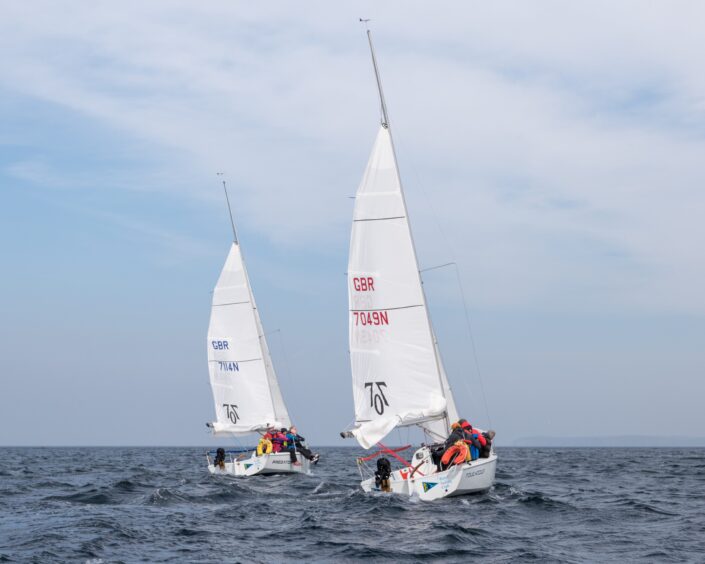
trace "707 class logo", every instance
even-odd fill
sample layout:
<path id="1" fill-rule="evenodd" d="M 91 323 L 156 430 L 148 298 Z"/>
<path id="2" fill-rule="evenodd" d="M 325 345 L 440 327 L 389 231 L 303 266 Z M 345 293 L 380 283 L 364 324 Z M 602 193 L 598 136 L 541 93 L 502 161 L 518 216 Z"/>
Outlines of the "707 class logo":
<path id="1" fill-rule="evenodd" d="M 238 406 L 234 404 L 226 404 L 228 403 L 222 405 L 226 411 L 226 415 L 234 425 L 238 420 L 240 418 L 238 412 L 237 413 Z"/>
<path id="2" fill-rule="evenodd" d="M 364 384 L 365 389 L 369 387 L 370 393 L 370 407 L 374 407 L 375 411 L 381 416 L 384 412 L 385 407 L 389 405 L 383 389 L 387 387 L 386 383 L 382 381 L 377 382 L 369 382 Z M 374 390 L 376 385 L 377 391 Z"/>

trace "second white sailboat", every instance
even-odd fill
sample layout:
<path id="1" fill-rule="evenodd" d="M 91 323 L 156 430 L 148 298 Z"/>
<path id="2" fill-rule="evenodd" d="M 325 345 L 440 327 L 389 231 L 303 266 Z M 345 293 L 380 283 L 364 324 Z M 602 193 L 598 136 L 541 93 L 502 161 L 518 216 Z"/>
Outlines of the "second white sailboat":
<path id="1" fill-rule="evenodd" d="M 233 231 L 233 242 L 213 293 L 211 313 L 207 342 L 209 372 L 215 407 L 216 421 L 207 424 L 216 436 L 229 436 L 234 437 L 258 434 L 262 435 L 258 449 L 241 451 L 220 449 L 207 455 L 209 472 L 216 474 L 222 473 L 240 476 L 250 476 L 258 474 L 309 473 L 311 461 L 317 462 L 318 456 L 299 446 L 295 433 L 292 441 L 291 422 L 279 385 L 243 258 L 228 199 L 228 203 Z M 284 442 L 289 432 L 289 444 Z M 227 198 L 227 190 L 224 182 L 223 187 Z"/>

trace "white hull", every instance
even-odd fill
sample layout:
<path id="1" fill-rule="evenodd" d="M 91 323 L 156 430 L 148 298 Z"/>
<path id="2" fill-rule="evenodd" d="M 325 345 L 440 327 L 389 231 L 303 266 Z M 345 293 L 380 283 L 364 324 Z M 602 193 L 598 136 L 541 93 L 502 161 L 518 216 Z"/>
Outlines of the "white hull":
<path id="1" fill-rule="evenodd" d="M 250 457 L 242 460 L 230 460 L 225 462 L 223 469 L 218 468 L 213 465 L 213 461 L 211 457 L 207 455 L 208 463 L 208 469 L 211 474 L 241 476 L 246 476 L 280 474 L 291 473 L 306 474 L 310 474 L 310 461 L 306 459 L 299 453 L 297 453 L 297 459 L 300 465 L 292 465 L 288 452 L 273 453 L 257 456 L 256 452 L 253 452 Z"/>
<path id="2" fill-rule="evenodd" d="M 497 460 L 497 456 L 493 451 L 489 458 L 482 458 L 460 465 L 453 466 L 446 470 L 439 472 L 430 459 L 430 454 L 427 449 L 421 448 L 415 455 L 413 460 L 419 461 L 417 470 L 411 475 L 416 465 L 412 462 L 412 466 L 392 472 L 390 480 L 391 493 L 412 496 L 418 496 L 421 500 L 428 501 L 448 497 L 464 495 L 486 491 L 490 489 L 494 483 Z M 364 492 L 372 492 L 383 491 L 375 485 L 374 477 L 360 482 Z"/>

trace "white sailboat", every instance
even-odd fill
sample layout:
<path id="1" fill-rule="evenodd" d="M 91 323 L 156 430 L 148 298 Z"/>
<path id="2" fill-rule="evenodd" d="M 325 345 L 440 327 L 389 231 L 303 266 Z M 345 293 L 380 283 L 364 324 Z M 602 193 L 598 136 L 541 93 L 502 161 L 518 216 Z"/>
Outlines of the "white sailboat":
<path id="1" fill-rule="evenodd" d="M 233 242 L 213 293 L 211 312 L 207 341 L 209 374 L 215 406 L 216 420 L 207 424 L 216 436 L 240 436 L 265 433 L 270 428 L 291 427 L 291 421 L 281 393 L 240 247 L 230 207 L 226 186 L 223 181 L 233 232 Z M 211 453 L 207 454 L 209 472 L 246 476 L 281 473 L 309 473 L 310 462 L 299 453 L 296 454 L 298 464 L 292 464 L 289 452 L 259 454 L 255 451 L 225 451 L 226 460 L 216 460 Z"/>
<path id="2" fill-rule="evenodd" d="M 430 320 L 411 231 L 377 64 L 369 29 L 368 38 L 381 104 L 382 122 L 365 172 L 356 194 L 348 266 L 349 318 L 349 341 L 356 423 L 341 435 L 354 437 L 365 450 L 378 443 L 396 427 L 420 426 L 432 444 L 441 442 L 449 435 L 451 423 L 459 418 Z M 423 446 L 414 453 L 411 462 L 390 474 L 389 489 L 394 493 L 412 495 L 427 500 L 488 490 L 494 482 L 497 458 L 493 448 L 489 456 L 439 471 L 432 457 L 432 448 Z M 379 489 L 373 476 L 360 483 L 365 492 Z M 386 449 L 387 453 L 397 458 L 396 453 Z"/>

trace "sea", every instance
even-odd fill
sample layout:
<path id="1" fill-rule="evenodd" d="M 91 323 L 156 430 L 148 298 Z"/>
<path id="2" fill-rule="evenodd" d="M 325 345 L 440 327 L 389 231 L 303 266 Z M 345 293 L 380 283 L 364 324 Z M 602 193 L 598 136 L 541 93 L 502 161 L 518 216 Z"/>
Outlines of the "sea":
<path id="1" fill-rule="evenodd" d="M 0 448 L 0 562 L 359 562 L 705 562 L 705 449 L 555 448 L 500 448 L 497 481 L 491 492 L 431 502 L 381 493 L 365 494 L 360 490 L 356 457 L 363 452 L 353 448 L 324 448 L 312 474 L 245 478 L 209 475 L 203 448 Z"/>

